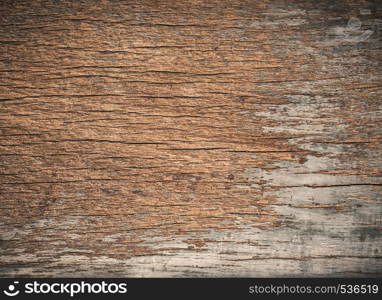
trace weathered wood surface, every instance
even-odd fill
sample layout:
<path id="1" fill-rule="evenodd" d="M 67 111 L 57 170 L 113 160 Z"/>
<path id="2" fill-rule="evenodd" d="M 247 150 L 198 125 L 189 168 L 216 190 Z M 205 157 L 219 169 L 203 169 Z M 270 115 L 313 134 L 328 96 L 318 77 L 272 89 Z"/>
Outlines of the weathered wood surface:
<path id="1" fill-rule="evenodd" d="M 382 100 L 381 1 L 259 1 L 231 0 L 199 1 L 195 0 L 97 1 L 24 1 L 1 0 L 0 8 L 0 276 L 362 276 L 382 276 L 382 187 L 381 106 Z"/>

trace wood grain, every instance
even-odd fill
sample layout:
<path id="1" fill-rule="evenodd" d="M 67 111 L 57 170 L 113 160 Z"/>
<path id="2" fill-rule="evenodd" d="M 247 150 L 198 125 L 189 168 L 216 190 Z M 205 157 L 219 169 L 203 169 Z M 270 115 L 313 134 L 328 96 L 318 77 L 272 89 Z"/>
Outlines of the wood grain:
<path id="1" fill-rule="evenodd" d="M 382 276 L 382 182 L 381 111 L 382 81 L 381 54 L 382 6 L 380 1 L 280 1 L 219 0 L 69 1 L 24 1 L 2 0 L 0 8 L 0 276 L 130 276 L 134 277 L 307 276 Z"/>

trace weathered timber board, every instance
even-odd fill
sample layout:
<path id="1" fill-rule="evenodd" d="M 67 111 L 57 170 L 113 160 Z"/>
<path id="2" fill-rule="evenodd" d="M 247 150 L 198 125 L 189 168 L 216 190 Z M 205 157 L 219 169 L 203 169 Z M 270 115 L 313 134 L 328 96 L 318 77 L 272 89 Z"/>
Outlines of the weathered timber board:
<path id="1" fill-rule="evenodd" d="M 381 124 L 382 82 L 381 53 L 382 1 L 247 1 L 243 0 L 49 1 L 0 1 L 0 276 L 207 276 L 382 276 L 382 169 Z"/>

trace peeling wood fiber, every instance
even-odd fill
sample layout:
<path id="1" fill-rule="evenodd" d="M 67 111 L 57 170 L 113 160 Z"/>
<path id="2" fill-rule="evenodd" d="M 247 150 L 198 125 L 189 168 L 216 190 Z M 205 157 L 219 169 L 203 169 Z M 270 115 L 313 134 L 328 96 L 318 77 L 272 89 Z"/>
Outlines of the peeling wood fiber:
<path id="1" fill-rule="evenodd" d="M 307 276 L 382 276 L 382 165 L 381 160 L 382 82 L 381 54 L 382 6 L 380 1 L 323 0 L 273 1 L 227 0 L 59 1 L 25 1 L 1 0 L 0 5 L 0 276 L 130 276 L 134 277 Z"/>

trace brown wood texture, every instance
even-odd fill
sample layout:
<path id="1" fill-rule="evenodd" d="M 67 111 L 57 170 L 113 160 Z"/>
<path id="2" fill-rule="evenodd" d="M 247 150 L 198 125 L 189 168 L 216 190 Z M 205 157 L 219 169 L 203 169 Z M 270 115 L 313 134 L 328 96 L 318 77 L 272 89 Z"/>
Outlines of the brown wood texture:
<path id="1" fill-rule="evenodd" d="M 48 1 L 0 0 L 0 276 L 163 276 L 178 277 L 201 276 L 382 276 L 382 189 L 381 104 L 382 89 L 381 48 L 382 1 L 257 1 L 241 0 Z"/>

